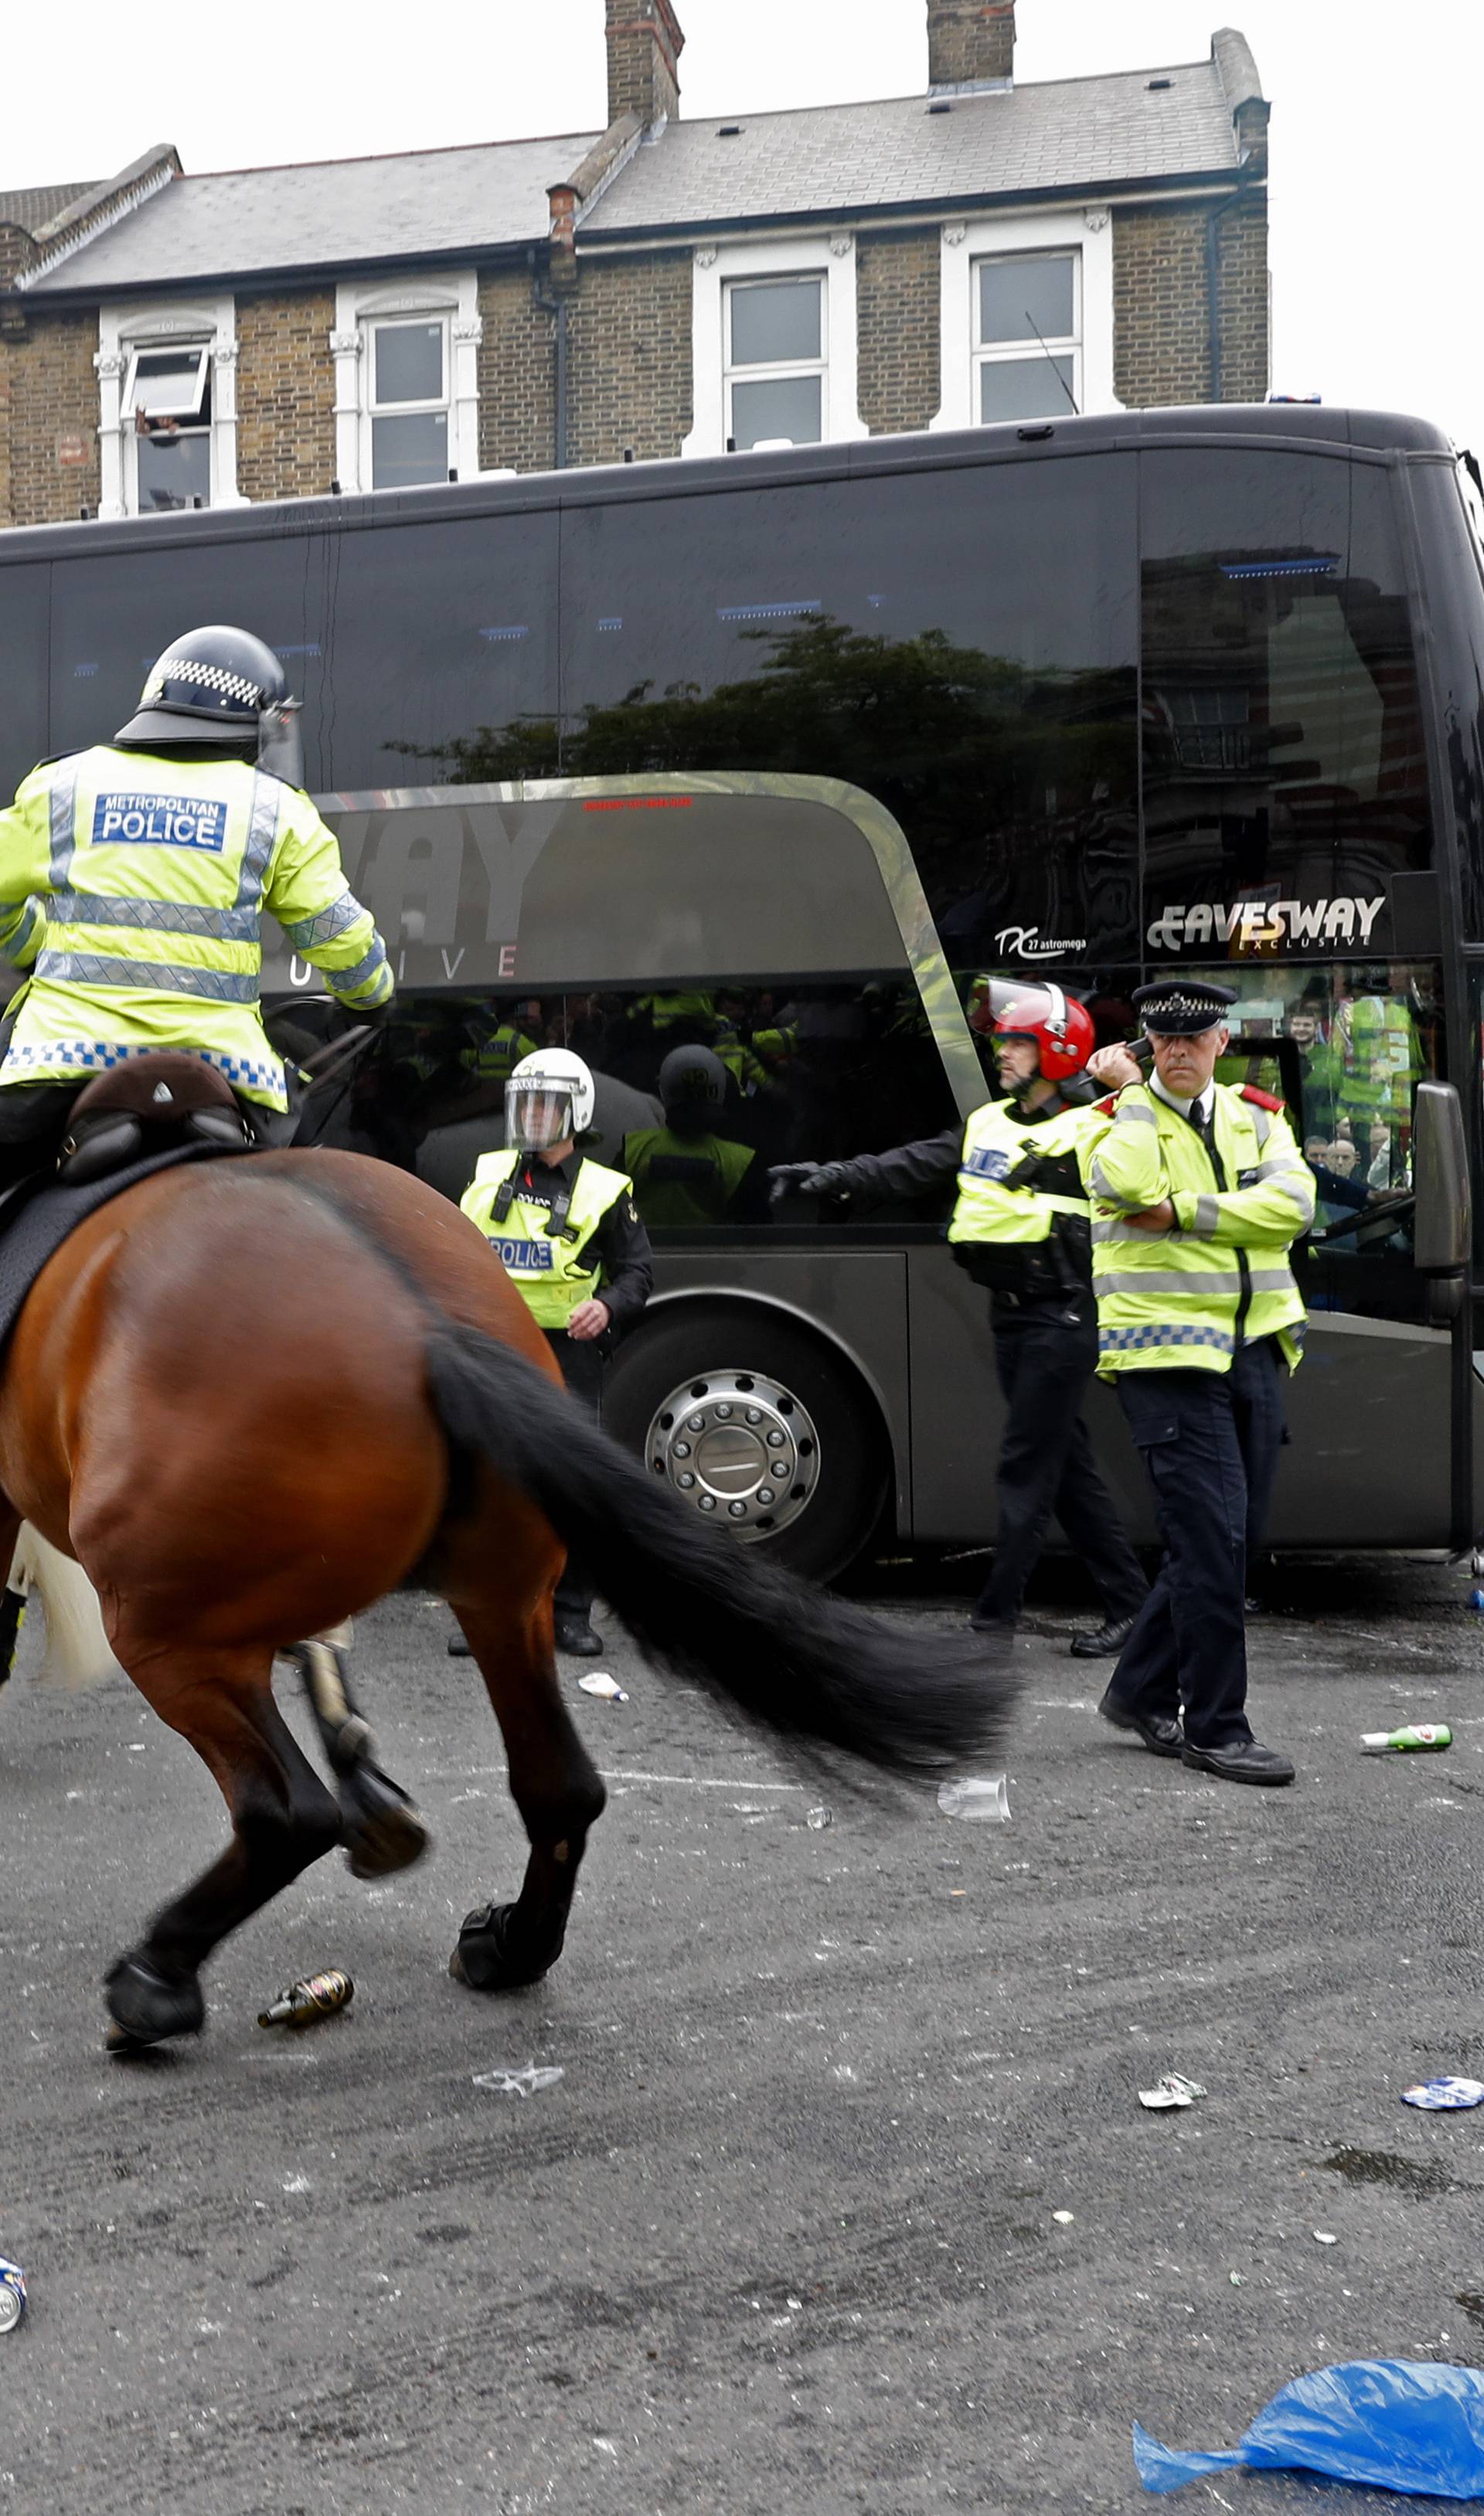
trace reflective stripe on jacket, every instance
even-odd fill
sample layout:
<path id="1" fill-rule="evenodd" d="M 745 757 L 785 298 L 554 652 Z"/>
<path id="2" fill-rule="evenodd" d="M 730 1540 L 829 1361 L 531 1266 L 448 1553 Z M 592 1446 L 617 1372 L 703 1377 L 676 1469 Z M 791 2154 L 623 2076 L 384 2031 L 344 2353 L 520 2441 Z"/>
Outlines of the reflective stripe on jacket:
<path id="1" fill-rule="evenodd" d="M 576 1309 L 602 1289 L 602 1260 L 588 1248 L 604 1218 L 618 1198 L 632 1193 L 629 1178 L 584 1157 L 578 1167 L 567 1215 L 558 1226 L 548 1206 L 514 1196 L 501 1218 L 493 1214 L 499 1192 L 528 1156 L 508 1149 L 482 1156 L 461 1201 L 461 1210 L 480 1227 L 511 1276 L 537 1324 L 544 1329 L 565 1329 Z"/>
<path id="2" fill-rule="evenodd" d="M 1106 1112 L 1097 1108 L 1066 1110 L 1040 1123 L 1017 1115 L 1013 1102 L 991 1103 L 972 1113 L 965 1126 L 956 1203 L 948 1234 L 949 1242 L 988 1242 L 1010 1245 L 1045 1242 L 1058 1212 L 1087 1219 L 1091 1210 L 1087 1196 L 1046 1192 L 1032 1186 L 1005 1187 L 1006 1178 L 1027 1155 L 1073 1157 L 1084 1174 L 1087 1157 L 1109 1123 Z"/>
<path id="3" fill-rule="evenodd" d="M 332 992 L 350 1008 L 372 1010 L 391 998 L 394 981 L 374 922 L 346 885 L 336 841 L 305 795 L 234 759 L 167 760 L 100 746 L 32 771 L 0 819 L 0 955 L 31 970 L 0 1075 L 0 1084 L 84 1076 L 152 1050 L 191 1050 L 222 1070 L 236 1091 L 277 1110 L 287 1108 L 282 1067 L 263 1031 L 259 1007 L 262 915 L 274 915 L 293 951 L 321 969 Z"/>
<path id="4" fill-rule="evenodd" d="M 1196 1126 L 1144 1085 L 1126 1086 L 1092 1155 L 1087 1178 L 1093 1193 L 1093 1283 L 1098 1303 L 1099 1373 L 1169 1366 L 1229 1370 L 1239 1345 L 1275 1333 L 1292 1367 L 1298 1362 L 1306 1310 L 1287 1259 L 1290 1243 L 1313 1223 L 1316 1186 L 1282 1111 L 1263 1096 L 1216 1083 L 1212 1122 L 1220 1179 Z M 1167 1201 L 1175 1209 L 1176 1227 L 1164 1233 L 1140 1230 L 1125 1217 Z"/>

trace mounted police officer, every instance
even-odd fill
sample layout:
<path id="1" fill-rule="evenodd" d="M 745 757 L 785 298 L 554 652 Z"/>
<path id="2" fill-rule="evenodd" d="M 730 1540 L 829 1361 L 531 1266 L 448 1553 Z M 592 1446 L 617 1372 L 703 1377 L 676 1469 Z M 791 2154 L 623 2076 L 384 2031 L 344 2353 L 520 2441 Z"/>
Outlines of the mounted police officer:
<path id="1" fill-rule="evenodd" d="M 1214 1080 L 1214 1065 L 1228 1044 L 1231 989 L 1184 978 L 1143 987 L 1132 998 L 1153 1047 L 1154 1071 L 1147 1084 L 1126 1048 L 1105 1048 L 1090 1061 L 1098 1080 L 1122 1086 L 1090 1163 L 1100 1374 L 1113 1377 L 1150 1480 L 1166 1553 L 1157 1580 L 1124 1647 L 1099 1709 L 1115 1726 L 1137 1731 L 1150 1750 L 1232 1781 L 1283 1785 L 1294 1778 L 1291 1760 L 1254 1740 L 1246 1714 L 1247 1673 L 1244 1612 L 1247 1549 L 1261 1537 L 1284 1433 L 1281 1373 L 1298 1363 L 1306 1310 L 1289 1264 L 1289 1245 L 1312 1224 L 1316 1191 L 1278 1099 L 1251 1086 L 1237 1088 Z"/>
<path id="2" fill-rule="evenodd" d="M 149 671 L 138 710 L 109 744 L 64 757 L 33 770 L 0 818 L 0 955 L 30 975 L 11 1006 L 0 1081 L 0 1187 L 38 1167 L 56 1150 L 80 1084 L 148 1051 L 189 1051 L 225 1075 L 254 1135 L 270 1138 L 289 1104 L 282 1067 L 260 1023 L 261 916 L 272 913 L 296 952 L 322 970 L 331 992 L 360 1018 L 380 1014 L 393 997 L 394 980 L 372 919 L 347 888 L 336 840 L 302 790 L 291 701 L 279 660 L 260 640 L 229 626 L 199 628 L 173 642 Z"/>
<path id="3" fill-rule="evenodd" d="M 495 1248 L 560 1364 L 567 1387 L 595 1414 L 599 1412 L 604 1363 L 618 1336 L 640 1317 L 652 1286 L 650 1239 L 634 1203 L 631 1179 L 578 1153 L 577 1144 L 592 1127 L 595 1103 L 593 1076 L 584 1062 L 570 1050 L 539 1049 L 518 1064 L 506 1088 L 506 1150 L 482 1155 L 460 1205 Z M 558 1648 L 580 1656 L 596 1656 L 604 1647 L 590 1620 L 594 1586 L 571 1555 L 556 1594 L 555 1631 Z M 452 1656 L 467 1656 L 468 1646 L 456 1637 L 447 1647 Z"/>
<path id="4" fill-rule="evenodd" d="M 994 1568 L 969 1620 L 975 1629 L 1008 1642 L 1053 1514 L 1098 1586 L 1105 1610 L 1102 1627 L 1073 1638 L 1076 1656 L 1107 1656 L 1121 1649 L 1145 1599 L 1147 1584 L 1094 1459 L 1080 1407 L 1096 1363 L 1095 1309 L 1090 1285 L 1089 1204 L 1081 1174 L 1088 1147 L 1106 1125 L 1082 1074 L 1095 1037 L 1085 1008 L 1056 987 L 982 981 L 975 996 L 974 1026 L 991 1038 L 1003 1095 L 939 1137 L 851 1161 L 775 1169 L 776 1190 L 830 1196 L 913 1196 L 956 1180 L 958 1194 L 948 1238 L 974 1280 L 989 1289 L 996 1368 L 1007 1410 L 997 1469 L 998 1529 Z"/>

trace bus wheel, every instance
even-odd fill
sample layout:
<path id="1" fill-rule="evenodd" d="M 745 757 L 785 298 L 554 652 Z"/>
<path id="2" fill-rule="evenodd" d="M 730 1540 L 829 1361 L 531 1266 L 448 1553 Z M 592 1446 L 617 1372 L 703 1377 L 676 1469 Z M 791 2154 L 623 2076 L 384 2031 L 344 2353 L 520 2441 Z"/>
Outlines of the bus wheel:
<path id="1" fill-rule="evenodd" d="M 804 1575 L 827 1580 L 842 1571 L 870 1539 L 885 1490 L 885 1443 L 873 1405 L 846 1363 L 805 1331 L 757 1310 L 728 1306 L 688 1309 L 643 1332 L 611 1370 L 604 1401 L 604 1423 L 687 1503 Z"/>

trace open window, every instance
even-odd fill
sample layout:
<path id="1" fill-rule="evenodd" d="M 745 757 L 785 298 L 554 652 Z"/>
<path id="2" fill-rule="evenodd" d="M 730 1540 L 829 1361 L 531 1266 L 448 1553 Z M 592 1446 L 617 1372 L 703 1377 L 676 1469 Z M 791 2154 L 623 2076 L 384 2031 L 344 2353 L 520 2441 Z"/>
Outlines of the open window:
<path id="1" fill-rule="evenodd" d="M 145 515 L 211 504 L 210 344 L 204 342 L 154 348 L 135 348 L 130 356 L 122 402 L 133 429 L 137 511 Z"/>

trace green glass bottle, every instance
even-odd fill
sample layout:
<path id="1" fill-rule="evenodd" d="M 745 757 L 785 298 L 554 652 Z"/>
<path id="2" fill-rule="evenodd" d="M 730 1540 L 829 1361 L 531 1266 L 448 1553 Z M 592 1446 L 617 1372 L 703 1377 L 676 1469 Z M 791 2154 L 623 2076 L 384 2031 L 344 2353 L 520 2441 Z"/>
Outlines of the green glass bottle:
<path id="1" fill-rule="evenodd" d="M 1391 1751 L 1442 1751 L 1452 1744 L 1452 1730 L 1445 1724 L 1405 1725 L 1391 1732 L 1363 1734 L 1362 1744 L 1366 1751 L 1377 1754 Z"/>

